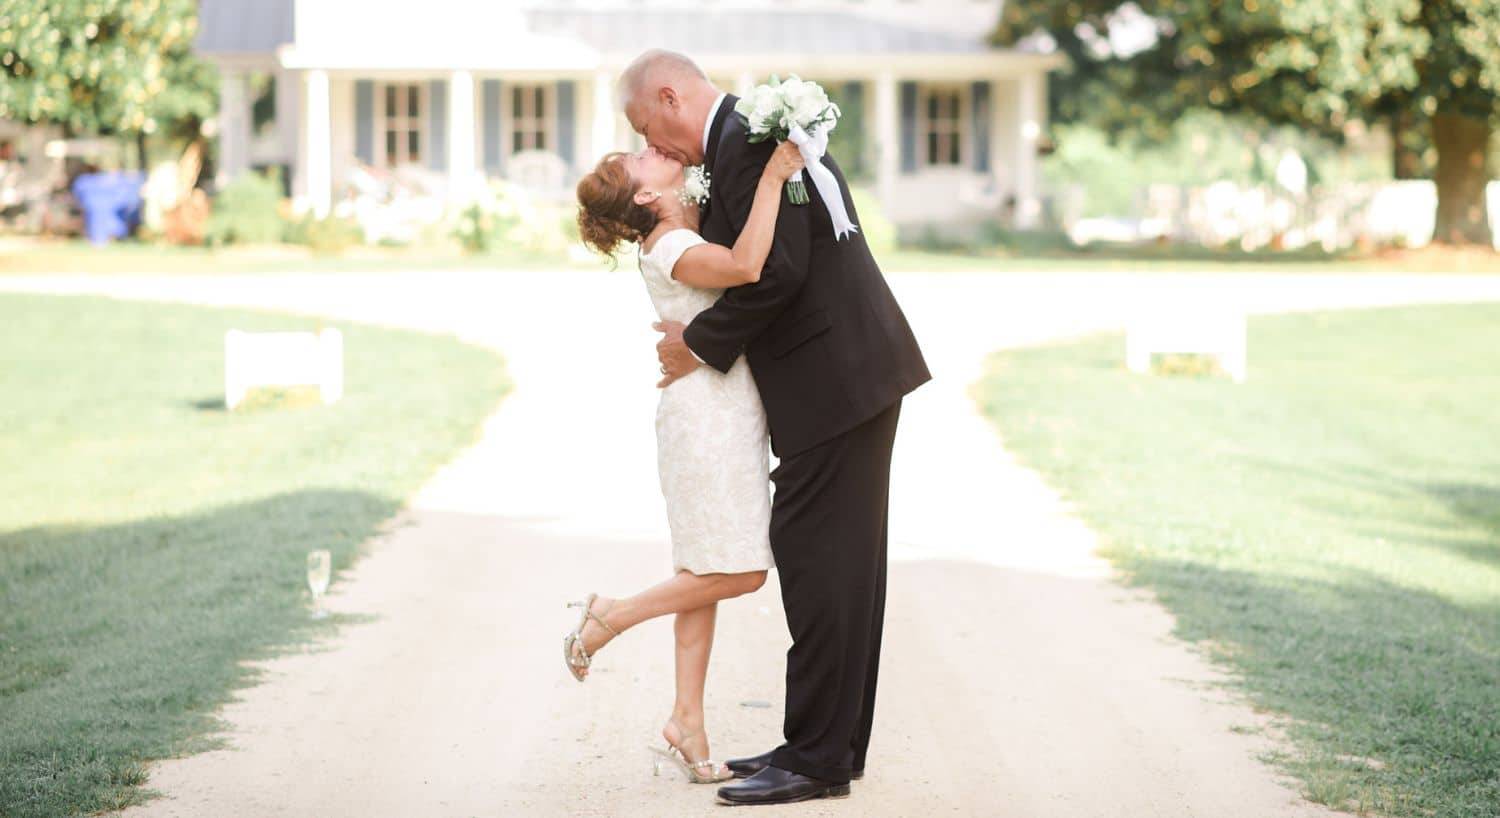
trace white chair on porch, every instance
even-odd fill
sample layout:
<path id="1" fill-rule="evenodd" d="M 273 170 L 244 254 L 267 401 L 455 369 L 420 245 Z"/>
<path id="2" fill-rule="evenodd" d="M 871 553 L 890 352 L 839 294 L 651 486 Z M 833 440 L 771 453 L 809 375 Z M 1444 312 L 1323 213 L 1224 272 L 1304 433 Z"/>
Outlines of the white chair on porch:
<path id="1" fill-rule="evenodd" d="M 505 161 L 505 178 L 510 182 L 521 187 L 537 199 L 555 201 L 566 201 L 573 195 L 567 184 L 569 171 L 567 162 L 556 154 L 544 151 L 532 150 L 515 153 Z"/>

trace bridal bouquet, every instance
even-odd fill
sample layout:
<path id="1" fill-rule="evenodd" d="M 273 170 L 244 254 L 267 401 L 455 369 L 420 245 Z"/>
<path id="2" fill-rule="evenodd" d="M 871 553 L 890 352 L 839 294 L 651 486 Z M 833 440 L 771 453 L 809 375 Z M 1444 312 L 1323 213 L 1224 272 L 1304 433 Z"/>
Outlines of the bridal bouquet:
<path id="1" fill-rule="evenodd" d="M 841 114 L 839 107 L 831 101 L 821 85 L 792 75 L 783 81 L 773 74 L 768 83 L 757 86 L 736 104 L 734 111 L 746 119 L 752 143 L 772 139 L 778 142 L 791 141 L 797 145 L 809 173 L 832 217 L 836 238 L 843 238 L 848 232 L 857 232 L 858 228 L 848 217 L 836 178 L 820 161 L 827 151 L 828 135 L 834 129 Z M 809 201 L 801 170 L 788 179 L 787 191 L 789 202 L 806 205 Z"/>

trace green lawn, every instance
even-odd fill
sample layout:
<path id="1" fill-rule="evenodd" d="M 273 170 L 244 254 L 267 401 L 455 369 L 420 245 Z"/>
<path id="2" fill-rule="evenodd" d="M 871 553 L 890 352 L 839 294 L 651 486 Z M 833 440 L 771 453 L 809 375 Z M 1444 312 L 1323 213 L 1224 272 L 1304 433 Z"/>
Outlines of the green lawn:
<path id="1" fill-rule="evenodd" d="M 1361 813 L 1476 818 L 1500 816 L 1500 305 L 1409 308 L 1257 318 L 1250 323 L 1250 379 L 1238 387 L 1220 378 L 1137 376 L 1123 370 L 1123 340 L 1116 335 L 999 354 L 975 393 L 1013 451 L 1067 496 L 1104 541 L 1107 554 L 1133 581 L 1153 590 L 1177 617 L 1179 633 L 1227 666 L 1255 705 L 1278 715 L 1290 741 L 1274 760 L 1299 778 L 1309 798 Z"/>
<path id="2" fill-rule="evenodd" d="M 338 617 L 312 621 L 303 573 L 308 549 L 331 548 L 336 574 L 357 558 L 361 545 L 438 466 L 471 441 L 506 389 L 501 361 L 492 353 L 448 338 L 335 323 L 346 335 L 346 398 L 332 407 L 286 399 L 228 413 L 222 409 L 222 339 L 225 329 L 314 328 L 314 320 L 247 312 L 81 298 L 0 295 L 0 572 L 0 815 L 17 818 L 91 813 L 144 800 L 145 760 L 215 747 L 213 711 L 252 678 L 238 662 L 294 646 L 341 624 Z"/>
<path id="3" fill-rule="evenodd" d="M 0 243 L 0 273 L 148 273 L 181 274 L 335 272 L 394 272 L 414 270 L 519 270 L 598 269 L 604 262 L 571 260 L 561 255 L 543 255 L 508 249 L 482 255 L 469 255 L 456 250 L 433 248 L 354 247 L 341 254 L 318 254 L 303 246 L 281 244 L 217 249 L 159 244 L 130 240 L 97 247 L 80 240 L 49 240 L 15 239 Z"/>

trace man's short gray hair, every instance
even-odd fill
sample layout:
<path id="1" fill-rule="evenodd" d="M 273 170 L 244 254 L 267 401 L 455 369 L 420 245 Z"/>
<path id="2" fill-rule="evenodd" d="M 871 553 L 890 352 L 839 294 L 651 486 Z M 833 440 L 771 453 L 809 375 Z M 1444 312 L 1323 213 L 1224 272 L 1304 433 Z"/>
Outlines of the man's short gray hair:
<path id="1" fill-rule="evenodd" d="M 622 103 L 628 104 L 651 85 L 671 84 L 677 80 L 694 78 L 707 81 L 707 76 L 692 59 L 680 53 L 662 49 L 652 49 L 643 53 L 630 63 L 621 75 L 618 85 Z"/>

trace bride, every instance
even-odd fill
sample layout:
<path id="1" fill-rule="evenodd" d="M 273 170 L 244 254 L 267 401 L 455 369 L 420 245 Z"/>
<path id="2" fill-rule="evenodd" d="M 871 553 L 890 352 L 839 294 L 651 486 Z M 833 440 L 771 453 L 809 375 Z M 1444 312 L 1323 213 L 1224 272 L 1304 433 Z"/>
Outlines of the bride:
<path id="1" fill-rule="evenodd" d="M 652 750 L 678 766 L 692 783 L 715 783 L 733 777 L 727 768 L 711 759 L 704 724 L 703 695 L 718 602 L 760 589 L 773 562 L 769 539 L 768 435 L 765 415 L 748 365 L 742 355 L 726 375 L 705 366 L 662 389 L 656 419 L 659 475 L 672 537 L 673 577 L 629 597 L 613 598 L 592 594 L 569 606 L 582 608 L 577 627 L 563 639 L 567 669 L 582 682 L 596 653 L 626 629 L 657 616 L 675 613 L 675 703 L 662 732 L 668 748 Z M 707 242 L 698 234 L 698 204 L 684 192 L 684 167 L 650 147 L 634 154 L 610 153 L 577 185 L 579 227 L 584 244 L 610 258 L 622 244 L 637 243 L 640 271 L 660 320 L 687 323 L 715 302 L 724 289 L 758 281 L 771 246 L 784 182 L 804 164 L 794 144 L 780 145 L 763 171 L 747 223 L 732 249 Z"/>

